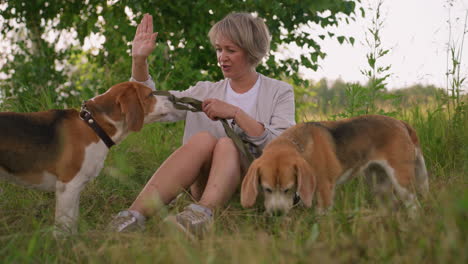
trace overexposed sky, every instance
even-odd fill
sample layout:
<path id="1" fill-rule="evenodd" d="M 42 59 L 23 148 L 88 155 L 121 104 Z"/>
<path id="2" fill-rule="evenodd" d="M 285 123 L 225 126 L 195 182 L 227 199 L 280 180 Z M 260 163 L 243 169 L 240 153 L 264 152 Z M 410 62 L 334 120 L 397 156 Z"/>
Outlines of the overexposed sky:
<path id="1" fill-rule="evenodd" d="M 450 16 L 452 27 L 452 42 L 461 45 L 465 16 L 468 9 L 468 0 L 460 0 L 450 1 L 454 5 L 449 9 L 449 1 L 443 0 L 385 0 L 380 13 L 384 19 L 384 25 L 381 31 L 382 46 L 392 51 L 382 59 L 382 66 L 391 65 L 392 76 L 388 79 L 388 89 L 401 88 L 418 83 L 425 84 L 433 84 L 445 88 L 446 84 L 445 74 L 447 70 L 447 45 L 449 38 L 449 26 L 447 22 Z M 365 82 L 366 78 L 359 71 L 367 68 L 366 54 L 370 50 L 366 46 L 364 33 L 370 24 L 371 16 L 370 9 L 366 8 L 366 18 L 360 18 L 355 22 L 340 25 L 338 29 L 332 29 L 340 35 L 354 36 L 356 40 L 354 46 L 347 44 L 340 45 L 336 40 L 325 40 L 321 42 L 322 49 L 327 53 L 327 57 L 320 63 L 321 67 L 317 72 L 303 71 L 305 77 L 317 80 L 324 77 L 330 80 L 339 78 L 351 82 Z M 468 32 L 466 34 L 462 57 L 462 75 L 468 76 Z M 363 7 L 376 6 L 376 0 L 362 0 Z M 465 83 L 465 93 L 468 88 Z"/>

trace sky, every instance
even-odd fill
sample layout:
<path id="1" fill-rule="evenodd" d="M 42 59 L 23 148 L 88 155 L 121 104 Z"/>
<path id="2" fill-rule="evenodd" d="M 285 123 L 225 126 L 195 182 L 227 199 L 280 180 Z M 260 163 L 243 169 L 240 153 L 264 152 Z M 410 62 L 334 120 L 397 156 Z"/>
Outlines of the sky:
<path id="1" fill-rule="evenodd" d="M 452 42 L 460 48 L 466 13 L 468 9 L 468 0 L 455 0 L 450 8 L 447 0 L 385 0 L 380 13 L 384 19 L 384 24 L 381 33 L 383 47 L 391 51 L 383 57 L 382 65 L 391 65 L 391 76 L 388 80 L 388 89 L 402 88 L 418 83 L 428 85 L 430 84 L 445 88 L 446 84 L 447 60 L 447 45 L 450 31 L 448 23 L 449 17 L 452 25 Z M 348 82 L 365 82 L 366 78 L 359 71 L 367 67 L 366 54 L 369 50 L 365 43 L 365 33 L 370 24 L 370 11 L 365 7 L 367 17 L 358 19 L 348 25 L 344 23 L 332 30 L 339 35 L 354 36 L 356 40 L 353 46 L 346 44 L 340 45 L 337 40 L 325 40 L 320 42 L 323 50 L 328 55 L 320 64 L 321 66 L 317 72 L 309 71 L 301 71 L 306 78 L 317 80 L 324 78 L 331 80 L 339 78 Z M 464 50 L 462 50 L 462 74 L 468 75 L 468 31 L 465 36 Z M 362 0 L 363 7 L 376 6 L 377 1 L 371 0 Z M 290 48 L 291 54 L 299 52 L 297 48 Z M 465 84 L 465 93 L 468 88 Z"/>

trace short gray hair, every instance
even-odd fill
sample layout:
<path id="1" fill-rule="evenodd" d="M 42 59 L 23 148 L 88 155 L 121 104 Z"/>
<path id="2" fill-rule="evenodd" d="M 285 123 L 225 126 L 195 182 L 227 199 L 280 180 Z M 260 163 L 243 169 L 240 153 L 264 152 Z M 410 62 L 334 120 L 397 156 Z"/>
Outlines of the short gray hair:
<path id="1" fill-rule="evenodd" d="M 208 35 L 213 46 L 215 46 L 215 42 L 218 36 L 223 36 L 228 38 L 247 53 L 249 62 L 254 66 L 257 66 L 266 55 L 270 48 L 270 33 L 262 18 L 256 17 L 248 13 L 231 13 L 214 25 L 210 30 Z"/>

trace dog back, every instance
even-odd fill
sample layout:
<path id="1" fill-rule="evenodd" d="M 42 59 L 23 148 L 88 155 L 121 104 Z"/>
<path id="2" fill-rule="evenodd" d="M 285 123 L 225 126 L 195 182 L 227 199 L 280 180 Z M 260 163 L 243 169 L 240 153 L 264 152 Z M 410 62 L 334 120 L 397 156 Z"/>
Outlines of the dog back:
<path id="1" fill-rule="evenodd" d="M 0 113 L 0 123 L 2 126 L 0 129 L 0 165 L 7 172 L 14 174 L 31 171 L 31 166 L 40 165 L 42 166 L 56 160 L 61 155 L 63 138 L 60 124 L 70 115 L 72 110 L 50 110 L 52 111 L 25 114 L 21 113 Z"/>

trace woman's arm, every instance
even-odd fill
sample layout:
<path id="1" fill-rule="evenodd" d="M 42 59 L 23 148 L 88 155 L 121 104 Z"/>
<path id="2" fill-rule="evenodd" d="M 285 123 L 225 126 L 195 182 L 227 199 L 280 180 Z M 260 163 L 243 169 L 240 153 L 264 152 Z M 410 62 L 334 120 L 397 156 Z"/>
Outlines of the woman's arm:
<path id="1" fill-rule="evenodd" d="M 295 112 L 294 95 L 293 88 L 287 84 L 287 87 L 282 89 L 279 93 L 277 98 L 271 103 L 274 103 L 273 110 L 268 120 L 262 120 L 264 128 L 264 132 L 258 136 L 254 136 L 247 133 L 243 133 L 243 137 L 247 140 L 251 142 L 256 145 L 262 149 L 273 139 L 279 135 L 287 129 L 295 124 Z"/>
<path id="2" fill-rule="evenodd" d="M 133 79 L 140 82 L 144 82 L 148 80 L 149 76 L 147 60 L 148 57 L 154 49 L 156 45 L 155 41 L 158 33 L 153 33 L 153 27 L 152 16 L 148 14 L 145 14 L 141 22 L 137 27 L 136 33 L 134 39 L 132 43 L 132 75 Z"/>
<path id="3" fill-rule="evenodd" d="M 205 100 L 204 99 L 202 106 L 203 110 L 210 119 L 215 120 L 219 118 L 228 119 L 233 119 L 242 130 L 249 135 L 254 136 L 260 136 L 264 131 L 263 125 L 253 118 L 251 117 L 240 108 L 218 99 L 210 98 Z"/>

